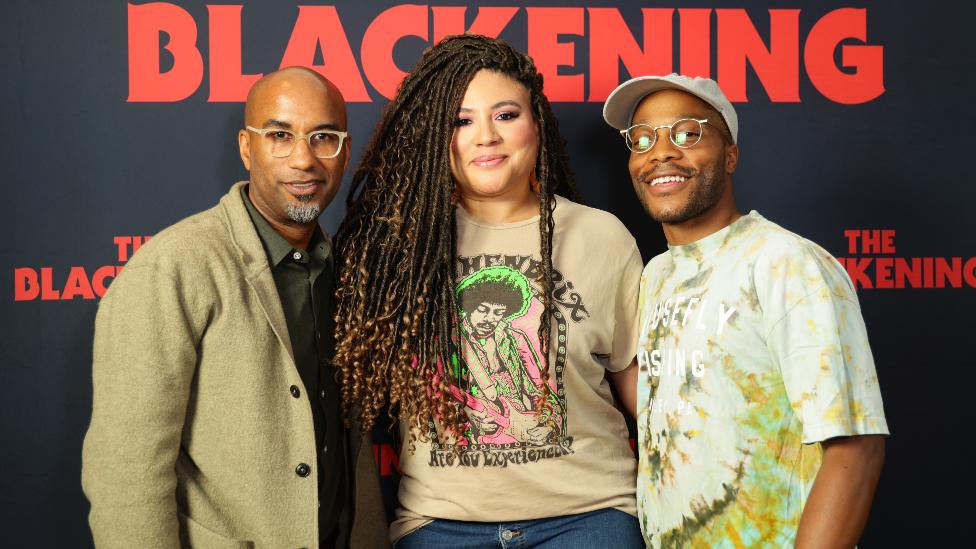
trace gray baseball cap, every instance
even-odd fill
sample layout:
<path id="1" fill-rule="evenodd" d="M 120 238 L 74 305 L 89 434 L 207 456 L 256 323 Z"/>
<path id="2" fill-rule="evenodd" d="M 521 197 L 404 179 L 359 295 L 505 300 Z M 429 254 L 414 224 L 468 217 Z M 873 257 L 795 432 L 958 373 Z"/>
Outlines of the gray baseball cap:
<path id="1" fill-rule="evenodd" d="M 634 78 L 623 83 L 610 93 L 605 103 L 603 111 L 604 118 L 609 125 L 620 130 L 630 127 L 633 114 L 641 100 L 651 93 L 667 89 L 681 90 L 697 97 L 715 109 L 724 119 L 732 137 L 733 143 L 737 143 L 738 121 L 735 110 L 715 81 L 708 78 L 683 76 L 675 73 L 664 76 L 643 76 Z"/>

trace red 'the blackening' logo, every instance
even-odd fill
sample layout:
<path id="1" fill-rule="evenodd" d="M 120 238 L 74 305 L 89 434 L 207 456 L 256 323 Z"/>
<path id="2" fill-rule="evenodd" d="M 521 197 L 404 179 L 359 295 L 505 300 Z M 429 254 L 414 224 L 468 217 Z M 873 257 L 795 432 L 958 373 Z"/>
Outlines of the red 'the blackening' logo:
<path id="1" fill-rule="evenodd" d="M 92 269 L 87 269 L 83 266 L 70 266 L 67 276 L 56 276 L 55 271 L 52 267 L 19 267 L 14 269 L 14 301 L 58 301 L 78 299 L 89 300 L 104 296 L 110 282 L 124 267 L 120 265 L 105 265 Z M 151 236 L 115 236 L 113 241 L 117 248 L 117 261 L 124 264 Z"/>
<path id="2" fill-rule="evenodd" d="M 873 289 L 923 288 L 949 288 L 976 287 L 976 257 L 895 257 L 896 249 L 894 242 L 896 230 L 872 230 L 848 229 L 843 232 L 848 241 L 848 255 L 871 254 L 878 257 L 841 257 L 836 259 L 844 266 L 856 288 Z"/>
<path id="3" fill-rule="evenodd" d="M 870 101 L 883 94 L 883 45 L 867 45 L 867 9 L 843 8 L 824 13 L 802 37 L 799 9 L 768 9 L 769 28 L 761 33 L 745 9 L 679 8 L 643 8 L 637 37 L 616 7 L 480 7 L 470 25 L 466 24 L 467 7 L 400 4 L 378 13 L 364 30 L 357 57 L 335 6 L 298 6 L 298 15 L 278 66 L 305 66 L 315 69 L 335 83 L 349 102 L 371 102 L 366 80 L 385 98 L 392 98 L 405 73 L 393 60 L 394 46 L 404 38 L 432 44 L 449 35 L 467 32 L 498 37 L 517 15 L 526 17 L 527 51 L 544 77 L 546 94 L 552 102 L 602 102 L 621 80 L 618 68 L 622 64 L 630 75 L 665 74 L 676 71 L 691 76 L 711 76 L 711 66 L 717 67 L 715 77 L 731 102 L 745 102 L 747 66 L 751 67 L 772 102 L 799 102 L 801 67 L 817 92 L 836 103 L 857 104 Z M 262 73 L 244 74 L 242 47 L 242 32 L 243 5 L 207 5 L 207 22 L 198 22 L 186 9 L 172 3 L 128 4 L 129 102 L 176 102 L 191 96 L 209 78 L 209 102 L 240 102 Z M 572 35 L 582 37 L 587 64 L 578 62 L 576 44 L 559 40 Z M 209 39 L 205 46 L 198 43 L 199 26 L 206 26 Z M 673 66 L 673 44 L 677 37 L 679 65 Z M 714 39 L 716 59 L 710 58 Z M 323 63 L 314 62 L 320 50 Z M 160 68 L 165 55 L 167 70 Z M 839 64 L 834 60 L 839 48 Z"/>

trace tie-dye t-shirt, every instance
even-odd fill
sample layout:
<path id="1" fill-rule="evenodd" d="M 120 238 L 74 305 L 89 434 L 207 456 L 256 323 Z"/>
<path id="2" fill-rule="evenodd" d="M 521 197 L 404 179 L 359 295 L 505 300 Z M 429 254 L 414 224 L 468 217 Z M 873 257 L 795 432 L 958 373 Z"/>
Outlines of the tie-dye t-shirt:
<path id="1" fill-rule="evenodd" d="M 736 548 L 741 547 L 792 547 L 804 505 L 822 460 L 820 441 L 839 436 L 888 433 L 874 363 L 853 286 L 841 266 L 825 250 L 752 212 L 720 231 L 692 244 L 672 247 L 648 263 L 642 276 L 638 388 L 639 467 L 637 495 L 640 521 L 648 547 Z"/>
<path id="2" fill-rule="evenodd" d="M 428 427 L 433 443 L 418 441 L 412 454 L 405 445 L 400 458 L 402 473 L 396 518 L 390 529 L 394 540 L 433 519 L 487 522 L 505 522 L 551 517 L 614 507 L 635 516 L 636 464 L 623 414 L 615 407 L 605 373 L 628 367 L 636 352 L 639 283 L 643 264 L 633 237 L 613 215 L 557 197 L 553 242 L 554 314 L 551 320 L 549 406 L 537 413 L 542 395 L 540 372 L 545 363 L 539 349 L 538 329 L 542 306 L 538 277 L 541 267 L 538 218 L 494 226 L 473 220 L 461 207 L 457 211 L 458 240 L 457 283 L 460 329 L 459 353 L 449 366 L 462 385 L 455 396 L 464 403 L 471 424 L 461 439 L 454 441 L 438 433 L 433 422 Z"/>

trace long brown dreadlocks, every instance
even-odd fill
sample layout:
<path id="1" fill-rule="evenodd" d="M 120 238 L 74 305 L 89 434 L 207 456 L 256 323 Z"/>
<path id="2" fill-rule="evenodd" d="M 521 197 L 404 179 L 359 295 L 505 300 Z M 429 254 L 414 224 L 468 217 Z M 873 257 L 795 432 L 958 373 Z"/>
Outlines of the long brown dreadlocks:
<path id="1" fill-rule="evenodd" d="M 451 36 L 425 51 L 415 68 L 402 82 L 394 99 L 385 109 L 354 177 L 347 201 L 347 215 L 336 236 L 339 267 L 335 366 L 343 397 L 342 412 L 348 417 L 351 405 L 358 407 L 363 431 L 369 430 L 389 397 L 390 415 L 411 427 L 410 442 L 426 435 L 425 423 L 433 416 L 456 434 L 462 433 L 467 422 L 462 406 L 450 389 L 460 386 L 448 368 L 457 343 L 456 255 L 455 186 L 450 167 L 450 153 L 455 121 L 469 83 L 478 71 L 485 69 L 502 73 L 521 83 L 530 92 L 532 115 L 540 130 L 536 172 L 540 205 L 541 284 L 544 308 L 538 332 L 545 362 L 541 372 L 543 393 L 537 406 L 545 408 L 549 400 L 548 350 L 553 302 L 552 264 L 554 193 L 579 201 L 555 116 L 542 90 L 544 84 L 531 59 L 500 40 L 474 35 Z M 438 360 L 444 366 L 438 376 Z"/>

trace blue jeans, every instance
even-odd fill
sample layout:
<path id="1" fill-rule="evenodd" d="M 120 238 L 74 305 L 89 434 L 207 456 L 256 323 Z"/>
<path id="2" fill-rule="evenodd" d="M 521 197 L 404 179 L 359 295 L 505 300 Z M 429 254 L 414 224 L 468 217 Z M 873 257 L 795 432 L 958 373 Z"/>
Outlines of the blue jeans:
<path id="1" fill-rule="evenodd" d="M 401 538 L 394 544 L 394 549 L 535 549 L 641 549 L 645 547 L 637 518 L 616 509 L 603 509 L 586 513 L 549 518 L 502 523 L 483 523 L 437 519 Z"/>

